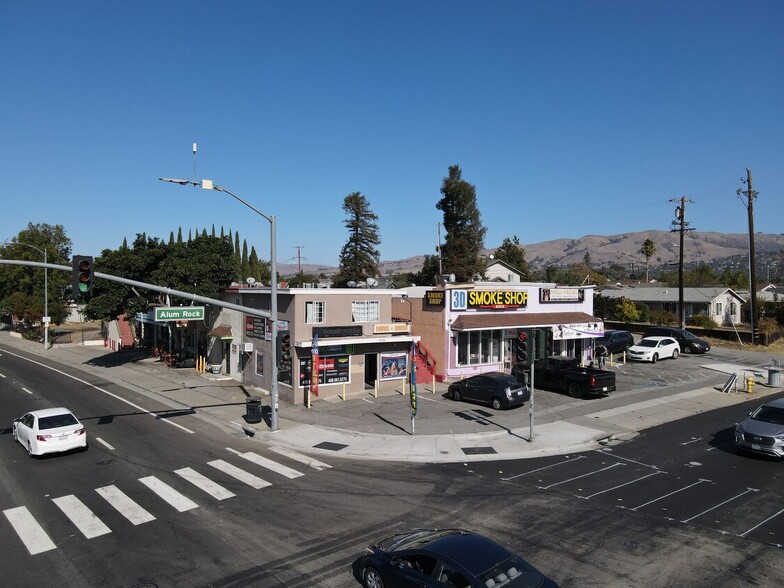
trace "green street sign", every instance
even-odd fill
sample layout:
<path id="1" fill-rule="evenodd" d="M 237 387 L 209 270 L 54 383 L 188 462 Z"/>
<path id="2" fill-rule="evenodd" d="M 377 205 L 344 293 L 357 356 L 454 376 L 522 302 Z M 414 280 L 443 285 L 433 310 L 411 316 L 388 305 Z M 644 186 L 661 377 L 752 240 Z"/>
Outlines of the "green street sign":
<path id="1" fill-rule="evenodd" d="M 155 309 L 155 322 L 166 321 L 175 321 L 204 320 L 205 314 L 205 307 L 201 306 L 191 306 L 187 307 L 164 307 Z"/>

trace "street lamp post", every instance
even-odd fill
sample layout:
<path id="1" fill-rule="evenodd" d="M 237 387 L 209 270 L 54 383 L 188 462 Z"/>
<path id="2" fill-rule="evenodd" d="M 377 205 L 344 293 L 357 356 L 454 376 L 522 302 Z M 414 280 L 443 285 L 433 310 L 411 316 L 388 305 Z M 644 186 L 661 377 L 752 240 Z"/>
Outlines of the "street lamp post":
<path id="1" fill-rule="evenodd" d="M 173 178 L 159 178 L 160 181 L 177 184 L 198 186 L 206 190 L 212 190 L 228 194 L 241 203 L 267 220 L 270 224 L 270 270 L 271 274 L 270 297 L 271 347 L 270 357 L 272 366 L 271 373 L 271 407 L 270 428 L 273 432 L 278 430 L 278 369 L 277 346 L 278 324 L 278 292 L 276 258 L 276 215 L 268 215 L 262 212 L 232 192 L 215 184 L 211 180 L 205 179 L 201 181 L 188 180 Z"/>
<path id="2" fill-rule="evenodd" d="M 44 324 L 44 349 L 48 350 L 49 346 L 48 341 L 48 329 L 49 325 L 48 304 L 48 268 L 44 266 L 44 278 L 45 276 L 44 285 L 44 317 L 41 319 Z M 12 245 L 20 245 L 30 247 L 42 253 L 44 257 L 44 264 L 48 264 L 46 248 L 41 249 L 36 246 L 27 243 L 16 241 L 5 242 Z"/>

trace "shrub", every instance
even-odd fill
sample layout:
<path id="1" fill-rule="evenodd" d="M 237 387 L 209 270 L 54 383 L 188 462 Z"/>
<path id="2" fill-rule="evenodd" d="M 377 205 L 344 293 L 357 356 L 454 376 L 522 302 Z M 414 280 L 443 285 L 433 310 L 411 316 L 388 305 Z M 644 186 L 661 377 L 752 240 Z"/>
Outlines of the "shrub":
<path id="1" fill-rule="evenodd" d="M 654 325 L 669 326 L 675 326 L 679 324 L 679 320 L 677 316 L 673 313 L 668 311 L 651 311 L 650 316 L 650 323 Z"/>
<path id="2" fill-rule="evenodd" d="M 696 326 L 706 328 L 715 328 L 719 325 L 713 319 L 706 315 L 702 314 L 696 314 L 698 315 L 693 315 L 687 318 L 686 323 L 691 326 Z"/>

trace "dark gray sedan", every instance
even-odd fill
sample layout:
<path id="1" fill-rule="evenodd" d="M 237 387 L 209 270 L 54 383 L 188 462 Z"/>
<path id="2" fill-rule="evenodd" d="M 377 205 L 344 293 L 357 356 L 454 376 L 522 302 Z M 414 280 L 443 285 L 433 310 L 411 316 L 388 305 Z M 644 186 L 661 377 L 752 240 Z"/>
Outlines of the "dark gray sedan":
<path id="1" fill-rule="evenodd" d="M 749 413 L 748 418 L 742 422 L 737 424 L 735 430 L 735 443 L 741 449 L 773 456 L 784 457 L 784 397 L 768 402 Z"/>
<path id="2" fill-rule="evenodd" d="M 519 383 L 515 377 L 501 372 L 489 372 L 466 378 L 449 385 L 448 392 L 449 396 L 454 400 L 458 401 L 462 400 L 490 405 L 493 409 L 498 410 L 520 406 L 530 399 L 530 390 L 526 385 Z"/>

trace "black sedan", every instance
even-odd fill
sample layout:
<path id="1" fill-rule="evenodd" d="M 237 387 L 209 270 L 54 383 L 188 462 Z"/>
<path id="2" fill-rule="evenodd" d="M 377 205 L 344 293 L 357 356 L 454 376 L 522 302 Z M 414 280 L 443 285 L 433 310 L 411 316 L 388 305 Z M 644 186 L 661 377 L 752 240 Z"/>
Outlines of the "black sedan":
<path id="1" fill-rule="evenodd" d="M 459 529 L 433 530 L 420 529 L 383 538 L 369 546 L 360 560 L 359 571 L 363 585 L 367 588 L 449 587 L 466 588 L 492 588 L 504 586 L 508 588 L 557 587 L 556 583 L 545 576 L 524 560 L 493 541 L 475 533 Z"/>
<path id="2" fill-rule="evenodd" d="M 489 372 L 469 377 L 451 384 L 448 389 L 448 395 L 455 401 L 465 400 L 472 402 L 477 402 L 490 405 L 493 409 L 498 410 L 520 406 L 530 399 L 530 389 L 523 384 L 519 383 L 515 377 L 501 372 Z"/>

